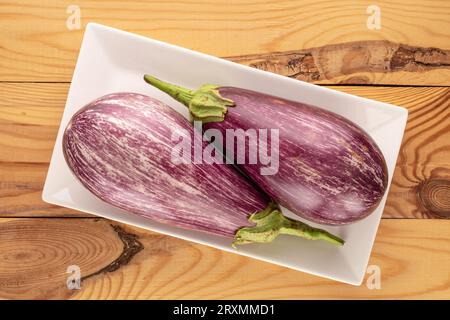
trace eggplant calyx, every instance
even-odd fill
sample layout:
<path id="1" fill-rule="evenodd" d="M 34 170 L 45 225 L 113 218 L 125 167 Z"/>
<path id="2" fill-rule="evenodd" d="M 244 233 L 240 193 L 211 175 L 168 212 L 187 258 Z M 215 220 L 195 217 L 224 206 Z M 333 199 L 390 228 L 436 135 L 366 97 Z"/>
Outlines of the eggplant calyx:
<path id="1" fill-rule="evenodd" d="M 201 121 L 202 123 L 215 122 L 219 122 L 223 121 L 228 110 L 228 107 L 232 107 L 236 105 L 232 100 L 224 98 L 221 96 L 218 90 L 219 87 L 215 85 L 203 85 L 195 92 L 188 106 L 193 121 Z"/>
<path id="2" fill-rule="evenodd" d="M 182 103 L 189 108 L 192 121 L 201 121 L 202 123 L 215 122 L 219 122 L 223 121 L 229 107 L 235 106 L 234 101 L 225 98 L 221 96 L 218 90 L 219 86 L 208 84 L 202 86 L 196 90 L 192 90 L 172 84 L 166 82 L 149 75 L 145 75 L 144 80 L 151 85 L 170 95 L 174 99 Z"/>
<path id="3" fill-rule="evenodd" d="M 274 203 L 270 203 L 267 208 L 257 213 L 253 214 L 248 218 L 250 222 L 256 223 L 256 226 L 240 228 L 236 233 L 236 234 L 232 245 L 235 249 L 236 245 L 250 243 L 267 243 L 271 242 L 280 234 L 286 234 L 296 236 L 310 240 L 322 240 L 341 246 L 344 244 L 344 240 L 322 229 L 312 227 L 302 222 L 294 220 L 284 216 L 279 209 Z"/>

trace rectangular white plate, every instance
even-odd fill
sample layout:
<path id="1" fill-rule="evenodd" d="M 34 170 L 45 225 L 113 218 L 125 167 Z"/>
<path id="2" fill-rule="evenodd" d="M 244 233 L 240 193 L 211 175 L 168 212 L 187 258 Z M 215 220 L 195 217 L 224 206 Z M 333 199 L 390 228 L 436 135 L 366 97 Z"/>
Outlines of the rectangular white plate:
<path id="1" fill-rule="evenodd" d="M 341 236 L 347 241 L 342 249 L 320 241 L 310 241 L 282 235 L 271 244 L 255 244 L 240 246 L 236 251 L 230 246 L 231 240 L 220 237 L 161 224 L 131 214 L 104 203 L 88 192 L 73 176 L 64 160 L 61 143 L 64 129 L 73 114 L 80 108 L 94 99 L 109 93 L 128 91 L 149 95 L 166 103 L 187 117 L 187 109 L 163 93 L 143 82 L 143 74 L 148 73 L 167 81 L 194 89 L 204 83 L 212 83 L 246 88 L 322 107 L 342 115 L 360 125 L 375 139 L 385 156 L 389 172 L 390 184 L 407 119 L 407 111 L 403 108 L 354 96 L 237 64 L 221 59 L 165 43 L 96 24 L 90 23 L 86 29 L 57 138 L 43 192 L 43 200 L 49 203 L 60 205 L 195 242 L 321 276 L 356 285 L 362 282 L 378 226 L 385 204 L 386 196 L 373 214 L 360 222 L 343 227 L 327 227 L 326 229 Z M 282 210 L 288 215 L 293 215 L 286 210 Z"/>

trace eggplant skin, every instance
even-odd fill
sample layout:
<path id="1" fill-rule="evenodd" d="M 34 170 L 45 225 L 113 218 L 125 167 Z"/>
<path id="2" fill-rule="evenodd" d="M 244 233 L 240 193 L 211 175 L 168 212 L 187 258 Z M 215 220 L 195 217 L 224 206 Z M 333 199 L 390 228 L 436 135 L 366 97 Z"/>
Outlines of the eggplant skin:
<path id="1" fill-rule="evenodd" d="M 219 87 L 219 92 L 222 97 L 233 101 L 236 106 L 228 108 L 224 121 L 204 124 L 204 129 L 217 128 L 224 134 L 226 129 L 279 129 L 279 167 L 277 173 L 272 175 L 261 175 L 260 171 L 262 163 L 238 165 L 242 170 L 273 199 L 300 216 L 314 222 L 333 225 L 347 224 L 362 219 L 374 211 L 386 191 L 388 176 L 385 160 L 378 146 L 366 132 L 355 124 L 341 116 L 320 108 L 248 90 L 231 87 Z"/>
<path id="2" fill-rule="evenodd" d="M 65 131 L 63 141 L 63 151 L 67 164 L 81 183 L 97 197 L 112 205 L 153 220 L 188 229 L 197 230 L 233 238 L 238 228 L 255 225 L 247 220 L 249 215 L 262 210 L 268 206 L 269 199 L 231 166 L 224 164 L 174 164 L 171 160 L 172 149 L 180 141 L 172 141 L 173 132 L 177 132 L 179 137 L 189 135 L 194 139 L 192 125 L 178 113 L 163 103 L 144 95 L 133 93 L 113 93 L 97 99 L 83 108 L 73 116 Z"/>

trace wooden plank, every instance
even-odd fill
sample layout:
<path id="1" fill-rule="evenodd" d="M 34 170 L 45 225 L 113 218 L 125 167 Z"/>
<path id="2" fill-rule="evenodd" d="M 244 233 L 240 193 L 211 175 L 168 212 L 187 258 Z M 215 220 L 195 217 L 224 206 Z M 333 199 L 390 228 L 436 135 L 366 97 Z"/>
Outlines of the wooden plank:
<path id="1" fill-rule="evenodd" d="M 121 299 L 224 299 L 249 299 L 352 298 L 403 298 L 407 299 L 424 298 L 446 299 L 450 294 L 450 280 L 448 270 L 450 263 L 450 220 L 382 220 L 369 265 L 380 270 L 381 289 L 377 290 L 367 285 L 373 272 L 368 273 L 362 286 L 356 287 L 321 278 L 170 237 L 104 220 L 84 219 L 0 219 L 0 298 L 26 298 Z M 80 267 L 82 281 L 80 290 L 70 290 L 66 288 L 67 268 L 72 264 Z"/>
<path id="2" fill-rule="evenodd" d="M 217 56 L 228 57 L 248 63 L 269 67 L 285 73 L 313 65 L 322 76 L 311 80 L 329 84 L 336 83 L 356 83 L 449 85 L 450 72 L 449 55 L 450 3 L 444 0 L 420 1 L 395 0 L 382 0 L 375 2 L 381 11 L 380 29 L 369 29 L 367 25 L 369 3 L 353 0 L 342 1 L 338 3 L 328 0 L 266 1 L 260 0 L 254 1 L 220 0 L 206 1 L 185 0 L 176 3 L 160 1 L 106 1 L 80 0 L 75 3 L 80 10 L 81 29 L 68 28 L 65 23 L 74 21 L 69 0 L 20 0 L 16 1 L 2 1 L 0 8 L 1 25 L 0 32 L 0 81 L 70 81 L 85 26 L 88 22 L 93 21 Z M 304 62 L 302 54 L 306 51 L 311 53 Z M 273 57 L 272 52 L 281 52 L 281 56 Z M 389 60 L 388 69 L 382 69 Z"/>
<path id="3" fill-rule="evenodd" d="M 4 163 L 0 162 L 0 217 L 91 217 L 91 215 L 70 209 L 49 204 L 44 202 L 41 197 L 45 179 L 48 168 L 48 163 Z"/>
<path id="4" fill-rule="evenodd" d="M 1 114 L 0 119 L 0 146 L 2 151 L 0 154 L 0 161 L 9 162 L 38 163 L 43 164 L 48 163 L 50 159 L 66 98 L 69 84 L 50 83 L 42 84 L 0 83 L 0 95 L 2 98 L 0 105 Z"/>
<path id="5" fill-rule="evenodd" d="M 384 218 L 417 218 L 446 217 L 450 215 L 448 206 L 450 173 L 450 129 L 448 120 L 450 116 L 450 88 L 434 87 L 358 87 L 338 86 L 332 88 L 353 94 L 406 107 L 409 111 L 409 119 L 395 173 L 384 214 Z M 2 184 L 0 214 L 11 216 L 46 216 L 73 215 L 73 210 L 59 209 L 45 204 L 40 200 L 40 195 L 54 143 L 69 84 L 42 84 L 28 83 L 14 84 L 0 83 L 0 125 L 0 149 L 8 151 L 0 153 L 0 180 Z"/>
<path id="6" fill-rule="evenodd" d="M 111 263 L 118 260 L 124 247 L 118 235 L 106 220 L 87 219 L 83 220 L 74 219 L 30 219 L 26 220 L 14 219 L 0 219 L 0 291 L 1 298 L 33 298 L 48 299 L 65 292 L 68 266 L 79 264 L 87 275 L 94 274 L 102 269 L 107 270 Z"/>
<path id="7" fill-rule="evenodd" d="M 1 151 L 0 156 L 0 216 L 5 217 L 47 217 L 91 217 L 91 215 L 70 209 L 48 204 L 42 201 L 41 196 L 53 147 L 66 99 L 69 84 L 53 83 L 38 84 L 16 83 L 0 83 L 0 94 L 2 98 L 0 102 L 0 147 Z"/>

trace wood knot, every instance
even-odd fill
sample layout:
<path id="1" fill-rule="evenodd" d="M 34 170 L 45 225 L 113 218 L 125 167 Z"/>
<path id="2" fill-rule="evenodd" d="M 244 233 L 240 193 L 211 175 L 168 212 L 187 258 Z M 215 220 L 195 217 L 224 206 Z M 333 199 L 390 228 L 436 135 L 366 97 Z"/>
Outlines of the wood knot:
<path id="1" fill-rule="evenodd" d="M 450 179 L 434 178 L 432 179 L 428 179 L 422 182 L 418 187 L 418 197 L 420 202 L 425 209 L 430 213 L 435 216 L 443 218 L 450 218 Z"/>

